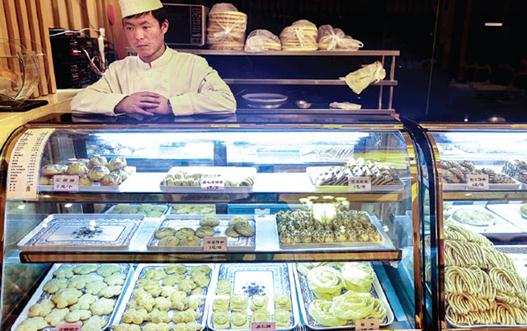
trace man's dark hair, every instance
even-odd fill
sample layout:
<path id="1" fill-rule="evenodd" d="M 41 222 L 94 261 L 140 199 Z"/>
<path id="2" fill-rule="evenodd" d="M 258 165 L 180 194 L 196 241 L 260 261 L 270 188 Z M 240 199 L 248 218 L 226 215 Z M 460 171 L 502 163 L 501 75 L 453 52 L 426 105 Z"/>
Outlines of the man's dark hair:
<path id="1" fill-rule="evenodd" d="M 151 13 L 154 18 L 159 22 L 160 26 L 166 19 L 168 22 L 168 15 L 166 9 L 163 7 L 158 9 L 133 15 L 128 16 L 123 19 L 125 19 L 138 18 L 147 15 Z"/>

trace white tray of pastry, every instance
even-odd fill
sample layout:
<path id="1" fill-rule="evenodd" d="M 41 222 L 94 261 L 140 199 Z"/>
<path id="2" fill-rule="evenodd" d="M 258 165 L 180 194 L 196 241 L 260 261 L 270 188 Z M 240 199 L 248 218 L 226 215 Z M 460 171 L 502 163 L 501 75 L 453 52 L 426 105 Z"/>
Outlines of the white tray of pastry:
<path id="1" fill-rule="evenodd" d="M 452 208 L 452 213 L 450 217 L 447 221 L 460 225 L 468 230 L 488 236 L 492 234 L 498 234 L 502 235 L 511 234 L 516 234 L 522 231 L 516 225 L 501 217 L 490 210 L 486 209 L 484 205 L 454 205 Z"/>
<path id="2" fill-rule="evenodd" d="M 256 223 L 253 215 L 210 215 L 206 216 L 192 215 L 167 215 L 163 219 L 152 235 L 147 246 L 149 250 L 165 251 L 172 252 L 178 251 L 185 252 L 198 252 L 203 251 L 203 238 L 208 237 L 227 237 L 227 251 L 254 251 L 256 244 Z M 230 222 L 235 219 L 247 221 L 245 227 L 229 227 Z M 184 241 L 179 238 L 178 231 L 183 237 L 183 232 L 188 232 Z M 214 223 L 202 223 L 207 230 L 200 226 L 200 222 L 207 222 L 207 220 Z M 172 240 L 168 238 L 177 238 Z"/>
<path id="3" fill-rule="evenodd" d="M 520 203 L 512 202 L 507 204 L 487 204 L 486 208 L 500 216 L 516 226 L 520 229 L 522 233 L 527 233 L 527 215 L 524 217 L 521 211 L 521 209 L 524 204 Z"/>
<path id="4" fill-rule="evenodd" d="M 18 243 L 18 248 L 22 251 L 52 251 L 59 250 L 64 251 L 68 250 L 75 251 L 90 250 L 94 251 L 107 250 L 124 250 L 128 249 L 131 240 L 145 216 L 143 215 L 120 215 L 98 214 L 52 214 L 47 217 Z"/>
<path id="5" fill-rule="evenodd" d="M 392 241 L 387 237 L 386 233 L 382 230 L 382 226 L 378 219 L 374 216 L 367 214 L 368 218 L 375 229 L 378 235 L 379 240 L 365 241 L 353 241 L 349 240 L 343 241 L 338 241 L 334 238 L 332 242 L 285 243 L 280 240 L 281 235 L 278 229 L 278 224 L 276 226 L 280 242 L 280 248 L 287 250 L 304 250 L 308 251 L 325 250 L 342 250 L 343 247 L 362 249 L 384 249 L 387 247 L 393 247 Z"/>
<path id="6" fill-rule="evenodd" d="M 217 278 L 217 267 L 212 264 L 139 264 L 129 284 L 115 315 L 112 330 L 120 331 L 119 324 L 122 323 L 139 325 L 141 330 L 148 331 L 191 330 L 204 330 L 208 310 L 209 290 L 214 287 L 214 283 Z M 140 309 L 146 305 L 148 312 Z"/>
<path id="7" fill-rule="evenodd" d="M 292 265 L 283 263 L 277 264 L 220 264 L 218 278 L 210 294 L 210 304 L 207 325 L 211 330 L 230 330 L 251 331 L 252 322 L 275 322 L 276 330 L 293 330 L 300 322 Z"/>
<path id="8" fill-rule="evenodd" d="M 335 185 L 317 185 L 317 179 L 321 174 L 330 173 L 337 167 L 331 166 L 316 166 L 314 167 L 307 167 L 306 171 L 312 183 L 315 187 L 316 191 L 322 192 L 335 193 L 358 191 L 349 185 L 348 184 L 348 178 L 344 176 L 333 177 L 337 184 Z M 390 183 L 386 184 L 377 185 L 376 181 L 381 179 L 373 176 L 369 176 L 371 179 L 371 192 L 398 192 L 403 190 L 403 182 L 398 178 L 390 181 Z M 368 177 L 366 176 L 358 176 L 361 177 Z"/>
<path id="9" fill-rule="evenodd" d="M 304 264 L 296 263 L 294 270 L 294 274 L 297 286 L 299 290 L 298 294 L 299 298 L 300 310 L 302 315 L 302 319 L 309 328 L 315 330 L 343 329 L 347 330 L 356 328 L 353 320 L 349 320 L 340 315 L 334 315 L 331 319 L 337 318 L 342 319 L 338 325 L 333 326 L 318 324 L 309 312 L 309 307 L 314 301 L 318 299 L 314 292 L 310 288 L 307 276 L 299 270 L 299 266 L 302 267 L 306 265 L 317 266 L 321 266 L 333 269 L 337 272 L 340 273 L 335 267 L 336 263 L 324 266 L 320 263 L 312 264 Z M 376 308 L 383 309 L 384 318 L 379 320 L 379 326 L 387 327 L 393 323 L 395 318 L 393 312 L 377 277 L 376 273 L 372 270 L 373 277 L 370 290 L 361 295 L 368 295 L 378 303 Z M 351 292 L 342 287 L 342 295 Z M 364 319 L 373 318 L 370 315 L 359 319 Z M 326 313 L 334 313 L 331 307 Z M 361 263 L 365 264 L 371 267 L 370 263 Z M 342 281 L 337 277 L 337 283 Z M 352 264 L 357 262 L 345 262 Z M 351 314 L 353 311 L 348 309 Z M 308 268 L 313 270 L 313 267 Z M 355 280 L 357 275 L 355 274 Z M 330 302 L 333 302 L 331 298 Z"/>
<path id="10" fill-rule="evenodd" d="M 127 166 L 122 170 L 125 171 L 127 176 L 124 180 L 116 178 L 112 178 L 109 180 L 113 181 L 117 180 L 122 181 L 117 185 L 103 185 L 101 181 L 94 181 L 86 179 L 86 182 L 79 178 L 79 183 L 78 192 L 120 192 L 124 184 L 131 182 L 130 178 L 136 173 L 136 167 L 131 166 Z M 55 192 L 54 185 L 49 185 L 39 184 L 37 188 L 39 192 Z M 53 176 L 47 178 L 49 182 L 53 177 Z M 66 172 L 62 175 L 68 175 Z M 107 174 L 111 174 L 114 172 L 110 172 Z"/>
<path id="11" fill-rule="evenodd" d="M 256 174 L 256 168 L 250 167 L 217 167 L 191 166 L 189 167 L 172 167 L 164 178 L 160 184 L 160 190 L 164 192 L 181 193 L 216 192 L 243 193 L 251 192 L 253 188 Z M 222 184 L 214 185 L 206 185 L 201 182 L 206 178 L 212 180 L 216 179 Z"/>
<path id="12" fill-rule="evenodd" d="M 116 308 L 121 300 L 124 292 L 133 273 L 133 267 L 129 264 L 54 264 L 12 326 L 11 331 L 15 331 L 27 324 L 29 330 L 36 330 L 55 331 L 57 325 L 67 322 L 74 323 L 81 320 L 84 327 L 91 326 L 90 330 L 103 330 L 110 326 L 116 314 Z"/>

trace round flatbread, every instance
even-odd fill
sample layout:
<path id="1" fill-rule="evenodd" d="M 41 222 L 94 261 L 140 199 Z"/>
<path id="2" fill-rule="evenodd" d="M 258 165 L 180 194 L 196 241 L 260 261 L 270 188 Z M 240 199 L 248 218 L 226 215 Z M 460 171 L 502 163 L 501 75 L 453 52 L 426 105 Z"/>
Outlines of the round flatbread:
<path id="1" fill-rule="evenodd" d="M 452 218 L 456 221 L 463 224 L 474 226 L 489 226 L 495 224 L 498 218 L 492 214 L 481 209 L 465 208 L 459 208 L 454 211 Z"/>

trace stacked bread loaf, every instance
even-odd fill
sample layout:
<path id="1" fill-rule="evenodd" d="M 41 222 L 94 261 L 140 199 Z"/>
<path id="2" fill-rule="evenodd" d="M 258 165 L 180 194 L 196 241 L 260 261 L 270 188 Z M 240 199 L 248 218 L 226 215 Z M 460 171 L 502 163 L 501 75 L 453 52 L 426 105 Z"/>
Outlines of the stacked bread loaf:
<path id="1" fill-rule="evenodd" d="M 251 32 L 247 38 L 245 45 L 245 52 L 253 52 L 276 51 L 281 51 L 281 42 L 279 38 L 271 32 L 267 30 L 262 29 L 258 29 Z"/>
<path id="2" fill-rule="evenodd" d="M 313 23 L 307 20 L 298 20 L 291 25 L 283 29 L 280 35 L 280 39 L 282 43 L 282 49 L 285 51 L 316 51 L 318 48 L 317 41 L 317 37 L 318 33 L 317 26 Z"/>
<path id="3" fill-rule="evenodd" d="M 209 19 L 207 31 L 207 42 L 210 49 L 223 50 L 242 50 L 244 46 L 246 28 L 247 26 L 247 15 L 238 11 L 234 5 L 227 3 L 221 3 L 213 6 L 208 15 Z"/>

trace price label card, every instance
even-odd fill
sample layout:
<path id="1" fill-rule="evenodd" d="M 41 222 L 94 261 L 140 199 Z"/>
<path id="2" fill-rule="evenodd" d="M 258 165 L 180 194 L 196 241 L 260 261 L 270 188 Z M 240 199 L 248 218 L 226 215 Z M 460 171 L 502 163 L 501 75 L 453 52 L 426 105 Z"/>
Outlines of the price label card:
<path id="1" fill-rule="evenodd" d="M 78 192 L 79 190 L 79 176 L 75 175 L 57 175 L 53 176 L 53 190 L 59 192 Z"/>
<path id="2" fill-rule="evenodd" d="M 77 322 L 75 323 L 65 323 L 57 325 L 56 330 L 57 331 L 80 331 L 82 326 L 82 324 L 81 322 Z"/>
<path id="3" fill-rule="evenodd" d="M 274 331 L 276 330 L 276 326 L 275 322 L 253 322 L 251 326 L 251 330 L 254 331 L 258 330 L 259 331 Z"/>
<path id="4" fill-rule="evenodd" d="M 17 142 L 12 152 L 9 163 L 7 182 L 7 198 L 15 200 L 37 200 L 37 186 L 38 186 L 41 157 L 45 146 L 50 136 L 54 131 L 54 129 L 32 129 L 24 133 Z"/>
<path id="5" fill-rule="evenodd" d="M 225 182 L 222 176 L 220 175 L 202 175 L 201 180 L 201 189 L 204 190 L 223 190 L 225 187 Z"/>
<path id="6" fill-rule="evenodd" d="M 226 252 L 227 250 L 227 237 L 204 237 L 204 246 L 203 250 L 206 252 Z"/>
<path id="7" fill-rule="evenodd" d="M 375 331 L 380 329 L 380 321 L 377 319 L 364 319 L 362 320 L 357 320 L 355 323 L 355 327 L 356 331 Z"/>
<path id="8" fill-rule="evenodd" d="M 352 177 L 348 178 L 348 185 L 351 191 L 360 192 L 367 192 L 371 191 L 371 177 L 367 176 L 363 177 Z"/>
<path id="9" fill-rule="evenodd" d="M 469 189 L 488 190 L 489 188 L 489 175 L 485 174 L 476 174 L 478 175 L 470 174 L 466 174 L 467 189 Z"/>

